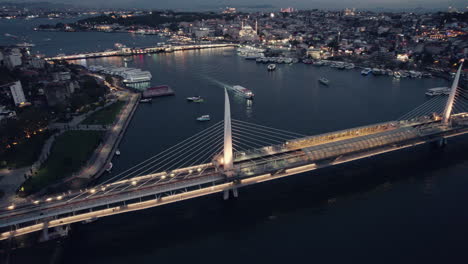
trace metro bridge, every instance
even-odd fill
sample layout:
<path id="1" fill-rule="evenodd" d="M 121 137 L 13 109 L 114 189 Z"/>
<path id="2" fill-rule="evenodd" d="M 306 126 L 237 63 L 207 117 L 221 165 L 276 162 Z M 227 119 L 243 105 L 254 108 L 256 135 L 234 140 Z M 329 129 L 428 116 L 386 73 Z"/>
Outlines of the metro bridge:
<path id="1" fill-rule="evenodd" d="M 225 113 L 224 120 L 200 132 L 172 147 L 97 185 L 84 190 L 72 191 L 32 199 L 0 209 L 0 241 L 37 231 L 43 231 L 43 236 L 47 239 L 49 230 L 59 229 L 72 223 L 97 219 L 101 217 L 134 211 L 217 193 L 223 193 L 224 199 L 229 199 L 230 194 L 237 198 L 239 188 L 250 185 L 306 172 L 431 142 L 443 146 L 447 138 L 468 134 L 468 92 L 458 87 L 462 65 L 460 65 L 452 85 L 449 96 L 441 96 L 433 98 L 395 121 L 381 123 L 313 136 L 308 136 L 233 119 L 231 121 L 229 97 L 225 89 Z"/>

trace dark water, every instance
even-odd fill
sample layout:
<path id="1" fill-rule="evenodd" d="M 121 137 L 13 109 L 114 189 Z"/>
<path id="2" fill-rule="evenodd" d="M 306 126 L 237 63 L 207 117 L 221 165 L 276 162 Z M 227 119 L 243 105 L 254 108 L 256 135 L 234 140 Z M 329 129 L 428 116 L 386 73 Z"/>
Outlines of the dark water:
<path id="1" fill-rule="evenodd" d="M 32 54 L 44 54 L 47 56 L 54 56 L 61 53 L 70 54 L 84 52 L 102 51 L 107 49 L 111 49 L 115 48 L 114 43 L 120 43 L 132 47 L 152 46 L 161 41 L 160 37 L 153 35 L 139 35 L 123 33 L 78 32 L 48 32 L 34 31 L 34 28 L 42 24 L 55 24 L 60 22 L 67 23 L 75 22 L 78 19 L 52 19 L 12 20 L 0 19 L 0 45 L 12 45 L 24 42 L 32 43 L 36 45 L 32 49 Z M 16 37 L 5 36 L 6 33 Z"/>
<path id="2" fill-rule="evenodd" d="M 437 149 L 427 146 L 398 152 L 242 189 L 237 200 L 223 201 L 219 194 L 167 206 L 101 219 L 93 224 L 73 226 L 72 236 L 59 244 L 52 242 L 14 251 L 11 257 L 12 263 L 50 263 L 51 259 L 69 263 L 166 263 L 170 262 L 239 263 L 327 262 L 338 263 L 421 263 L 462 262 L 467 256 L 468 235 L 466 202 L 468 141 L 463 137 L 449 142 L 445 149 Z M 306 134 L 314 134 L 395 119 L 425 101 L 424 91 L 429 88 L 446 85 L 445 81 L 434 79 L 403 80 L 398 81 L 385 77 L 361 77 L 358 71 L 341 71 L 304 65 L 280 65 L 274 73 L 267 73 L 265 65 L 243 60 L 235 55 L 232 49 L 183 52 L 146 56 L 135 56 L 128 66 L 150 70 L 153 75 L 152 84 L 169 84 L 176 92 L 176 96 L 156 99 L 153 103 L 140 105 L 120 146 L 122 155 L 114 160 L 114 175 L 221 120 L 223 112 L 223 89 L 212 80 L 228 84 L 240 84 L 254 91 L 256 95 L 254 102 L 249 106 L 245 100 L 231 96 L 231 105 L 233 118 Z M 104 58 L 78 62 L 84 64 L 123 65 L 121 58 Z M 185 97 L 199 94 L 206 98 L 206 103 L 198 105 L 186 103 Z M 198 124 L 194 119 L 203 114 L 210 114 L 213 119 L 209 124 Z M 317 83 L 318 76 L 325 76 L 332 81 L 328 88 Z"/>

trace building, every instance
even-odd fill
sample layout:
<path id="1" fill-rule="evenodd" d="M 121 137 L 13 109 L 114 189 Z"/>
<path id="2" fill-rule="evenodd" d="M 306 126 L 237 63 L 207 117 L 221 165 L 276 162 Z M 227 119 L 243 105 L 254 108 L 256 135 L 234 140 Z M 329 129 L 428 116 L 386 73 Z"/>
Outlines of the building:
<path id="1" fill-rule="evenodd" d="M 321 51 L 320 49 L 312 47 L 309 47 L 307 51 L 307 56 L 312 58 L 313 59 L 321 59 L 322 56 Z"/>
<path id="2" fill-rule="evenodd" d="M 21 103 L 25 103 L 26 101 L 22 86 L 20 81 L 13 82 L 15 83 L 10 84 L 10 89 L 11 95 L 14 101 L 15 105 L 20 105 Z"/>
<path id="3" fill-rule="evenodd" d="M 11 52 L 10 54 L 6 55 L 5 60 L 5 65 L 6 65 L 8 69 L 12 70 L 13 69 L 17 66 L 21 66 L 22 64 L 22 58 L 21 60 L 22 54 L 18 52 Z"/>
<path id="4" fill-rule="evenodd" d="M 196 38 L 200 38 L 207 37 L 209 36 L 211 32 L 209 28 L 198 28 L 193 31 L 193 32 Z"/>
<path id="5" fill-rule="evenodd" d="M 34 57 L 32 57 L 28 62 L 30 67 L 37 69 L 41 69 L 45 68 L 45 60 L 40 58 Z"/>
<path id="6" fill-rule="evenodd" d="M 58 72 L 53 72 L 52 74 L 53 80 L 57 82 L 62 81 L 67 81 L 71 79 L 71 73 L 68 71 L 62 71 Z"/>
<path id="7" fill-rule="evenodd" d="M 255 30 L 249 25 L 244 25 L 242 22 L 242 26 L 240 31 L 239 32 L 239 39 L 242 41 L 257 41 L 259 38 L 257 32 L 257 25 Z"/>

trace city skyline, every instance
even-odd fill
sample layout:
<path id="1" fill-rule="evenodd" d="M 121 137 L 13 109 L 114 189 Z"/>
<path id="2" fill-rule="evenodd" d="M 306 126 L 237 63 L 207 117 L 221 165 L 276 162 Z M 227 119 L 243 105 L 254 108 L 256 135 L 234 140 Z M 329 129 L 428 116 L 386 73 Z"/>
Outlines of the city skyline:
<path id="1" fill-rule="evenodd" d="M 341 9 L 346 7 L 364 9 L 389 9 L 400 10 L 417 8 L 442 10 L 451 6 L 460 9 L 466 9 L 465 1 L 461 0 L 440 1 L 436 0 L 418 0 L 414 1 L 392 0 L 329 0 L 331 1 L 317 0 L 308 1 L 306 0 L 293 0 L 286 3 L 279 0 L 261 0 L 254 3 L 247 0 L 234 1 L 230 0 L 206 0 L 200 1 L 180 0 L 176 0 L 168 2 L 160 2 L 148 0 L 83 0 L 78 3 L 73 0 L 50 0 L 46 2 L 57 3 L 61 3 L 77 5 L 83 5 L 96 7 L 143 8 L 166 9 L 178 9 L 209 10 L 222 8 L 227 6 L 250 9 L 275 9 L 283 7 L 292 7 L 302 9 Z M 45 2 L 42 0 L 25 0 L 19 2 Z M 6 3 L 11 1 L 2 1 Z"/>

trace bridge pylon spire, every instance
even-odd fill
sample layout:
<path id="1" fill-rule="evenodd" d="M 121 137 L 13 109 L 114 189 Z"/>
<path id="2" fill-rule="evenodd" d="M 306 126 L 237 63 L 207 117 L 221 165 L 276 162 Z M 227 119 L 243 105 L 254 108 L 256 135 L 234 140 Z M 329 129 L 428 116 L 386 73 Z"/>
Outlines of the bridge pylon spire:
<path id="1" fill-rule="evenodd" d="M 443 115 L 442 124 L 447 125 L 449 124 L 449 120 L 453 107 L 454 102 L 460 77 L 461 72 L 463 65 L 464 60 L 461 60 L 461 62 L 452 84 L 450 92 L 445 108 Z"/>
<path id="2" fill-rule="evenodd" d="M 230 103 L 228 93 L 225 87 L 225 100 L 224 123 L 224 139 L 223 162 L 223 167 L 224 171 L 227 176 L 231 176 L 234 174 L 233 167 L 233 150 L 232 135 L 231 120 Z"/>

